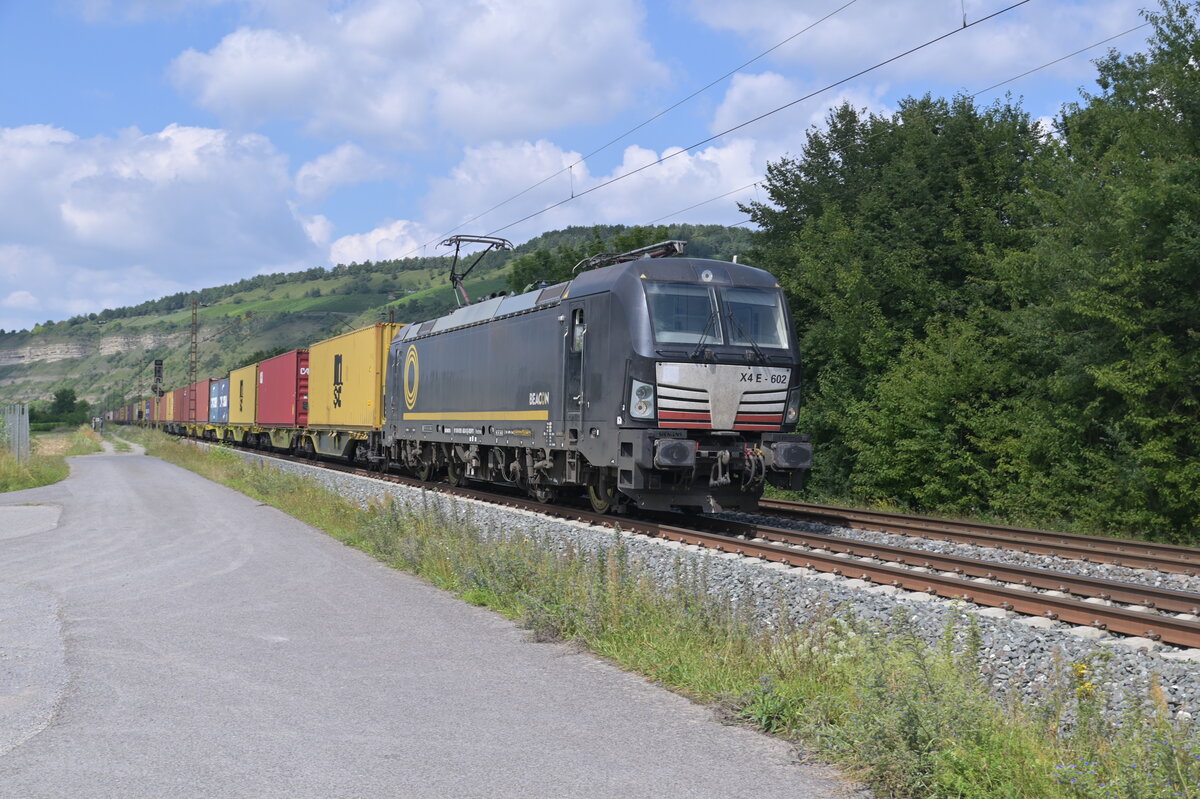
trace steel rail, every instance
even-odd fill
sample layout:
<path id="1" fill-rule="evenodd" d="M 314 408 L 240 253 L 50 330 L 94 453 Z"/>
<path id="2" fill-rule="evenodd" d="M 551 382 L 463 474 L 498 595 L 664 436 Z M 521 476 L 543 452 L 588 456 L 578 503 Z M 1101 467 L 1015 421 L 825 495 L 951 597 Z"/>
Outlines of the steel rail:
<path id="1" fill-rule="evenodd" d="M 849 528 L 942 539 L 1073 559 L 1196 576 L 1200 571 L 1200 549 L 1152 542 L 1053 532 L 984 523 L 964 522 L 878 511 L 860 510 L 782 500 L 762 499 L 759 508 L 798 518 Z"/>
<path id="2" fill-rule="evenodd" d="M 680 542 L 807 568 L 871 582 L 1036 616 L 1042 616 L 1079 625 L 1094 627 L 1128 635 L 1144 637 L 1186 647 L 1200 647 L 1200 621 L 1156 614 L 1114 606 L 1102 606 L 1071 598 L 1042 594 L 932 573 L 918 573 L 901 567 L 847 560 L 833 554 L 823 555 L 818 552 L 798 552 L 780 544 L 732 541 L 717 533 L 700 533 L 665 526 L 659 532 L 650 534 Z"/>
<path id="3" fill-rule="evenodd" d="M 1022 566 L 921 550 L 839 538 L 782 528 L 716 519 L 705 519 L 700 523 L 708 529 L 749 538 L 760 538 L 770 542 L 828 551 L 832 553 L 896 563 L 901 565 L 954 573 L 960 576 L 1011 583 L 1027 587 L 1136 606 L 1154 610 L 1200 616 L 1200 594 L 1192 592 L 1073 574 L 1038 567 Z"/>

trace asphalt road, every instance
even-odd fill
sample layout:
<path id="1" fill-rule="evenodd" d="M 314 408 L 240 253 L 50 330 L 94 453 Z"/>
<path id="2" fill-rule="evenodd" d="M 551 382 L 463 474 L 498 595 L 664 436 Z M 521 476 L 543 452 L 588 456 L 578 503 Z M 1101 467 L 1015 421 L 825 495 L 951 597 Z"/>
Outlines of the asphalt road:
<path id="1" fill-rule="evenodd" d="M 71 478 L 56 486 L 0 495 L 0 797 L 745 797 L 841 797 L 850 790 L 827 770 L 796 764 L 787 744 L 716 722 L 710 711 L 566 646 L 531 643 L 514 624 L 395 571 L 281 513 L 167 463 L 138 455 L 95 455 L 73 459 Z"/>

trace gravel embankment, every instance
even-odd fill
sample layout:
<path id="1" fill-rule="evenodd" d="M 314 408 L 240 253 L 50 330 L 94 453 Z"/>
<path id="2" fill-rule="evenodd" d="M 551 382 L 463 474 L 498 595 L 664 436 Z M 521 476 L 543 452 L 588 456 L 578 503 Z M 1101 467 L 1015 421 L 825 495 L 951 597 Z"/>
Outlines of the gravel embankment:
<path id="1" fill-rule="evenodd" d="M 974 606 L 845 578 L 701 549 L 439 494 L 274 459 L 267 461 L 285 471 L 309 475 L 340 495 L 364 505 L 391 497 L 416 509 L 436 506 L 459 519 L 468 516 L 477 527 L 508 535 L 515 532 L 568 539 L 581 550 L 603 550 L 622 540 L 629 553 L 656 580 L 666 585 L 688 571 L 702 577 L 711 592 L 752 606 L 754 614 L 765 623 L 776 623 L 782 607 L 796 621 L 832 615 L 848 617 L 889 635 L 908 630 L 931 644 L 942 639 L 949 624 L 963 629 L 966 618 L 976 618 L 982 635 L 981 672 L 1001 699 L 1019 698 L 1031 707 L 1047 707 L 1054 697 L 1072 694 L 1071 664 L 1084 663 L 1094 667 L 1089 679 L 1098 684 L 1112 718 L 1117 718 L 1134 703 L 1148 702 L 1151 684 L 1158 683 L 1175 718 L 1186 720 L 1200 714 L 1200 650 L 1184 650 L 1143 639 L 1109 635 L 1101 631 Z M 997 551 L 951 544 L 945 551 L 972 557 L 990 557 Z M 1008 561 L 1054 568 L 1055 562 L 1014 553 L 1017 559 Z M 1123 579 L 1109 567 L 1092 564 L 1100 575 Z M 852 530 L 856 538 L 876 535 Z M 925 542 L 936 547 L 945 542 Z"/>

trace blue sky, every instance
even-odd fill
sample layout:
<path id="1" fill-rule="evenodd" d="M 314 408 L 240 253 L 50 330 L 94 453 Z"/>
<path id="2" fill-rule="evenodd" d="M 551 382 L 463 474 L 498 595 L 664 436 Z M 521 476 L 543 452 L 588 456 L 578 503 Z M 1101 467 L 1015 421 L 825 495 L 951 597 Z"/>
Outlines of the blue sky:
<path id="1" fill-rule="evenodd" d="M 1143 23 L 1138 10 L 1151 0 L 1034 0 L 888 66 L 518 224 L 521 218 L 640 167 L 956 28 L 1003 9 L 1014 0 L 771 0 L 190 0 L 0 0 L 0 217 L 0 328 L 10 330 L 269 272 L 444 252 L 436 246 L 446 231 L 503 235 L 517 243 L 569 224 L 675 222 L 734 224 L 745 220 L 736 203 L 756 198 L 752 187 L 678 215 L 679 210 L 754 183 L 770 162 L 801 149 L 806 131 L 841 101 L 886 114 L 905 96 L 978 91 Z M 1092 60 L 1113 46 L 1125 53 L 1145 48 L 1145 28 L 978 97 L 985 104 L 1011 91 L 1033 116 L 1049 118 L 1095 83 Z M 834 11 L 833 16 L 662 117 L 581 163 L 585 155 Z M 549 176 L 550 180 L 478 220 L 459 225 Z"/>

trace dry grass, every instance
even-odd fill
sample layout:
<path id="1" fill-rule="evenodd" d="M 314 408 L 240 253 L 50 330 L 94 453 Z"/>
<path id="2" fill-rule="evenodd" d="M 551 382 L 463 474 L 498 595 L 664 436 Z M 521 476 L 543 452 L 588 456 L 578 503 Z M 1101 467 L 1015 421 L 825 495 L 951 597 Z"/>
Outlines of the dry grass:
<path id="1" fill-rule="evenodd" d="M 101 451 L 100 436 L 85 426 L 76 431 L 68 433 L 53 433 L 34 436 L 31 443 L 32 454 L 28 461 L 20 463 L 6 451 L 0 452 L 0 493 L 21 490 L 51 484 L 66 478 L 70 472 L 64 458 Z"/>

